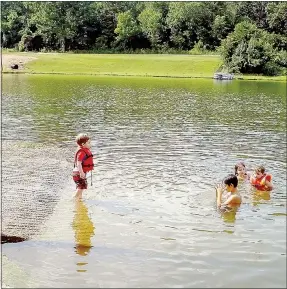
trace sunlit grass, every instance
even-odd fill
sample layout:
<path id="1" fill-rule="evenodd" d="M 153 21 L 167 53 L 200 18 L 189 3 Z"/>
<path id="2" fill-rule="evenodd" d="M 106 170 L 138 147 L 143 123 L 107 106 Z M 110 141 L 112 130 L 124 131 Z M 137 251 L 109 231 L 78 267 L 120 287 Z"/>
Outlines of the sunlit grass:
<path id="1" fill-rule="evenodd" d="M 212 77 L 214 73 L 220 65 L 220 57 L 216 55 L 208 56 L 195 55 L 160 55 L 150 54 L 146 55 L 116 54 L 71 54 L 51 53 L 47 54 L 35 53 L 17 53 L 17 55 L 25 55 L 35 57 L 38 59 L 25 64 L 24 72 L 39 73 L 83 74 L 106 75 L 114 75 L 155 76 L 186 77 Z"/>
<path id="2" fill-rule="evenodd" d="M 26 63 L 23 70 L 18 72 L 33 73 L 64 74 L 108 75 L 129 76 L 174 77 L 204 77 L 211 78 L 221 65 L 221 60 L 219 55 L 185 55 L 163 54 L 84 54 L 62 53 L 12 53 L 18 55 L 36 57 L 36 60 Z M 267 80 L 286 80 L 286 76 L 272 77 L 267 77 L 259 75 L 241 75 L 240 77 L 244 79 Z M 3 71 L 7 72 L 12 70 L 4 68 Z M 4 52 L 4 54 L 12 52 Z"/>
<path id="3" fill-rule="evenodd" d="M 109 55 L 71 54 L 62 54 L 50 55 L 41 55 L 37 61 L 27 64 L 27 70 L 48 73 L 67 73 L 90 74 L 95 74 L 99 75 L 103 74 L 112 75 L 126 75 L 149 76 L 163 76 L 186 77 L 196 76 L 201 77 L 205 77 L 212 76 L 220 64 L 220 60 L 218 56 L 196 56 L 174 55 L 127 55 L 117 54 Z"/>
<path id="4" fill-rule="evenodd" d="M 287 79 L 287 77 L 285 75 L 281 76 L 268 76 L 256 75 L 249 74 L 245 75 L 241 75 L 240 77 L 241 77 L 245 80 L 271 80 L 282 81 L 286 81 Z"/>

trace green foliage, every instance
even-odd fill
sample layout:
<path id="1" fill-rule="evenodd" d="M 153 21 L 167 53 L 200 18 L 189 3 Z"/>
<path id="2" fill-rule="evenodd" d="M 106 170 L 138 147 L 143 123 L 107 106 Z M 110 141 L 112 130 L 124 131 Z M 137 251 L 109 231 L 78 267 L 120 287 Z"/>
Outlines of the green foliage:
<path id="1" fill-rule="evenodd" d="M 167 26 L 170 31 L 170 40 L 176 48 L 185 49 L 189 49 L 193 47 L 193 43 L 196 41 L 195 37 L 195 33 L 193 32 L 192 23 L 190 23 L 189 15 L 191 15 L 190 7 L 190 3 L 182 2 L 170 2 L 169 9 L 166 19 Z"/>
<path id="2" fill-rule="evenodd" d="M 160 30 L 162 29 L 162 25 L 161 21 L 162 19 L 162 14 L 158 11 L 150 7 L 151 8 L 146 8 L 142 11 L 138 17 L 140 24 L 142 32 L 146 35 L 154 47 L 156 47 L 160 39 Z"/>
<path id="3" fill-rule="evenodd" d="M 244 22 L 237 24 L 233 33 L 229 34 L 227 38 L 222 43 L 221 50 L 221 54 L 223 58 L 224 64 L 231 72 L 254 73 L 270 75 L 276 75 L 281 72 L 280 61 L 282 57 L 280 52 L 274 47 L 273 35 L 261 29 L 257 28 L 255 24 L 244 21 Z"/>
<path id="4" fill-rule="evenodd" d="M 258 71 L 262 73 L 279 71 L 286 64 L 282 59 L 283 51 L 287 51 L 287 2 L 215 2 L 211 1 L 205 2 L 182 2 L 178 1 L 166 2 L 106 1 L 97 2 L 83 1 L 35 1 L 31 2 L 13 1 L 1 1 L 1 28 L 2 48 L 16 48 L 22 51 L 68 51 L 81 50 L 121 52 L 139 51 L 159 53 L 173 53 L 179 51 L 191 54 L 204 54 L 218 51 L 219 46 L 226 66 L 232 70 L 247 71 Z"/>
<path id="5" fill-rule="evenodd" d="M 2 47 L 13 48 L 21 38 L 21 33 L 27 24 L 25 17 L 25 13 L 26 12 L 25 6 L 23 2 L 1 2 L 1 29 Z"/>
<path id="6" fill-rule="evenodd" d="M 130 39 L 130 37 L 134 36 L 138 34 L 140 30 L 138 25 L 137 25 L 136 21 L 133 17 L 131 11 L 127 10 L 129 11 L 119 13 L 117 16 L 117 26 L 114 33 L 118 34 L 117 39 L 117 41 L 121 41 L 126 42 Z"/>
<path id="7" fill-rule="evenodd" d="M 253 22 L 259 28 L 267 29 L 268 27 L 266 11 L 267 10 L 266 8 L 268 4 L 268 2 L 258 1 L 244 1 L 242 2 L 238 2 L 237 15 L 238 19 L 238 23 L 239 23 L 245 20 Z"/>
<path id="8" fill-rule="evenodd" d="M 214 38 L 218 39 L 220 41 L 226 38 L 227 35 L 232 31 L 233 27 L 233 23 L 230 23 L 229 19 L 225 16 L 223 16 L 217 15 L 214 20 L 212 27 L 212 31 Z"/>
<path id="9" fill-rule="evenodd" d="M 199 40 L 189 52 L 189 54 L 196 55 L 198 55 L 207 54 L 207 50 L 205 46 L 201 40 Z"/>
<path id="10" fill-rule="evenodd" d="M 66 51 L 67 42 L 73 38 L 76 34 L 76 30 L 77 26 L 84 20 L 84 16 L 83 12 L 85 11 L 85 6 L 80 2 L 70 3 L 72 2 L 37 2 L 33 3 L 34 13 L 31 17 L 30 22 L 35 25 L 39 34 L 44 36 L 46 43 L 52 42 L 55 37 L 57 45 L 61 51 Z"/>
<path id="11" fill-rule="evenodd" d="M 271 28 L 273 32 L 284 35 L 287 35 L 287 2 L 272 2 L 267 4 L 267 20 L 269 24 L 270 30 Z"/>

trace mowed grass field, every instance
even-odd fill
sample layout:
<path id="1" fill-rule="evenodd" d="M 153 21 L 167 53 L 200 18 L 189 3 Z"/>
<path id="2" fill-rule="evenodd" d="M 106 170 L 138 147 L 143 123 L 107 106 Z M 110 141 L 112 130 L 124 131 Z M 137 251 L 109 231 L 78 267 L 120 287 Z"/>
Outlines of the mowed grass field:
<path id="1" fill-rule="evenodd" d="M 144 55 L 140 54 L 92 54 L 48 53 L 14 53 L 12 54 L 30 57 L 38 58 L 25 64 L 23 72 L 29 73 L 48 73 L 71 74 L 107 75 L 155 76 L 172 77 L 212 77 L 220 65 L 221 61 L 219 55 L 176 55 L 148 54 Z M 12 71 L 8 68 L 4 68 L 4 71 Z"/>
<path id="2" fill-rule="evenodd" d="M 212 78 L 214 74 L 220 67 L 222 63 L 221 59 L 219 55 L 184 55 L 162 54 L 84 54 L 62 53 L 35 53 L 29 52 L 17 53 L 4 51 L 2 54 L 2 60 L 5 55 L 20 57 L 35 58 L 24 64 L 24 68 L 20 70 L 13 70 L 13 72 L 25 73 L 48 74 L 99 75 L 130 76 L 167 77 L 196 78 Z M 286 76 L 269 77 L 260 75 L 240 75 L 240 79 L 251 80 L 273 80 L 286 81 Z M 3 65 L 3 73 L 12 72 L 12 70 L 7 66 Z"/>

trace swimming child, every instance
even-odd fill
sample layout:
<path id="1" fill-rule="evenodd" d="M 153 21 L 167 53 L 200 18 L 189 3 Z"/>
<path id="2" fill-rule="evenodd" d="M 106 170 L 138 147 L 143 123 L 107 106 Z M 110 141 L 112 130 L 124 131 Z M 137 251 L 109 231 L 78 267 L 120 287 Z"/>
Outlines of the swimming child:
<path id="1" fill-rule="evenodd" d="M 93 155 L 90 150 L 91 146 L 91 142 L 89 136 L 86 134 L 80 133 L 82 134 L 77 135 L 76 140 L 76 141 L 78 145 L 78 149 L 75 155 L 74 164 L 73 175 L 73 179 L 76 184 L 77 187 L 77 191 L 75 197 L 79 199 L 82 198 L 82 193 L 84 189 L 87 189 L 87 184 L 86 173 L 92 170 L 93 170 L 94 166 L 93 159 Z"/>
<path id="2" fill-rule="evenodd" d="M 237 176 L 238 180 L 248 180 L 250 179 L 250 175 L 251 174 L 247 173 L 245 164 L 243 163 L 245 162 L 238 162 L 235 166 L 235 175 Z"/>
<path id="3" fill-rule="evenodd" d="M 254 173 L 255 173 L 252 177 L 251 175 L 250 181 L 251 185 L 260 191 L 271 191 L 273 188 L 272 182 L 271 181 L 272 177 L 270 174 L 266 174 L 265 171 L 265 167 L 263 166 L 258 166 L 257 168 L 256 166 Z"/>
<path id="4" fill-rule="evenodd" d="M 226 206 L 230 207 L 237 206 L 241 204 L 241 197 L 238 192 L 237 187 L 238 183 L 238 179 L 236 175 L 230 174 L 223 180 L 224 187 L 221 185 L 217 185 L 216 189 L 217 195 L 217 206 L 219 207 Z M 224 189 L 226 189 L 228 193 L 225 201 L 222 201 L 222 196 Z"/>

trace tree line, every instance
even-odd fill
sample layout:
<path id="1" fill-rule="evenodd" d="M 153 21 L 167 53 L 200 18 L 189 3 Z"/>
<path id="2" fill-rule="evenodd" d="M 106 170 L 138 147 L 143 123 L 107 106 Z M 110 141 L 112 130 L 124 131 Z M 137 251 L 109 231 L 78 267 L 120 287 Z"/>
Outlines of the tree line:
<path id="1" fill-rule="evenodd" d="M 3 48 L 12 48 L 22 51 L 86 51 L 112 53 L 188 53 L 192 54 L 219 53 L 222 57 L 225 69 L 231 72 L 254 73 L 262 73 L 268 75 L 274 75 L 286 72 L 287 62 L 287 2 L 194 2 L 138 2 L 134 1 L 100 2 L 79 1 L 39 2 L 1 1 L 1 42 Z"/>

